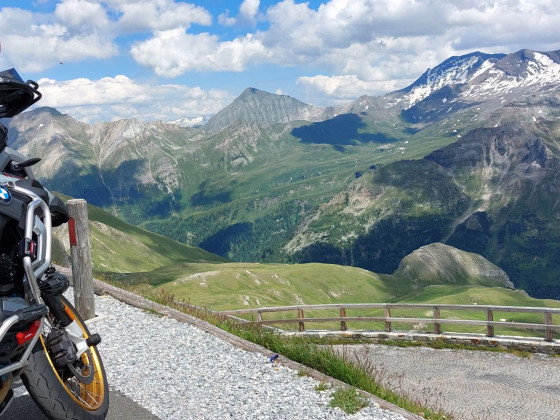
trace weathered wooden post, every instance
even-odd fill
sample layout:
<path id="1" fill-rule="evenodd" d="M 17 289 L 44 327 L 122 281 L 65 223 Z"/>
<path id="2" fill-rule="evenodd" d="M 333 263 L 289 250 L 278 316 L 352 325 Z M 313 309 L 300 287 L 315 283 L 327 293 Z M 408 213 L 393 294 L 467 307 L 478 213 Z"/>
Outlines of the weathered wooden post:
<path id="1" fill-rule="evenodd" d="M 298 309 L 298 319 L 300 320 L 299 323 L 299 332 L 303 332 L 304 330 L 304 323 L 303 321 L 304 317 L 304 313 L 303 309 Z"/>
<path id="2" fill-rule="evenodd" d="M 544 313 L 544 320 L 545 326 L 551 326 L 552 324 L 552 318 L 551 313 L 547 311 L 547 312 Z M 545 328 L 545 341 L 550 342 L 554 341 L 553 340 L 553 330 L 547 328 L 546 330 Z"/>
<path id="3" fill-rule="evenodd" d="M 347 326 L 346 321 L 342 320 L 341 319 L 340 325 L 341 323 L 341 331 L 345 331 L 347 330 Z M 340 318 L 345 318 L 346 316 L 346 311 L 344 307 L 341 307 L 339 313 L 340 311 Z"/>
<path id="4" fill-rule="evenodd" d="M 70 243 L 75 307 L 84 320 L 87 320 L 95 317 L 93 280 L 90 242 L 89 233 L 87 205 L 86 201 L 82 199 L 68 200 L 67 205 L 70 217 L 68 224 Z"/>
<path id="5" fill-rule="evenodd" d="M 392 329 L 391 322 L 386 319 L 391 317 L 391 311 L 389 306 L 385 306 L 385 319 L 386 317 L 385 324 L 385 331 L 387 332 L 391 332 Z"/>
<path id="6" fill-rule="evenodd" d="M 489 322 L 493 322 L 493 311 L 490 309 L 488 309 L 487 312 L 487 323 L 488 321 L 487 328 L 487 336 L 490 337 L 494 337 L 494 326 L 489 324 L 491 323 Z"/>
<path id="7" fill-rule="evenodd" d="M 441 319 L 440 316 L 440 310 L 438 307 L 434 307 L 433 313 L 434 315 L 434 334 L 441 334 L 440 322 L 439 324 L 437 321 L 437 320 Z"/>

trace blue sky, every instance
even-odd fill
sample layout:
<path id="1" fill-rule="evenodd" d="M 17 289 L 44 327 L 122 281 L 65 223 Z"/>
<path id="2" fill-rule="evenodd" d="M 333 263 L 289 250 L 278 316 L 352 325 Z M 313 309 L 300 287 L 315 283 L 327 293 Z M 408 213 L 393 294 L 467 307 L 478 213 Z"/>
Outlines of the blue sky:
<path id="1" fill-rule="evenodd" d="M 545 51 L 560 49 L 557 29 L 560 13 L 556 0 L 363 0 L 300 1 L 218 0 L 205 1 L 151 0 L 0 0 L 0 69 L 15 67 L 23 78 L 38 81 L 44 97 L 38 105 L 51 106 L 82 121 L 90 122 L 132 118 L 148 121 L 194 118 L 218 112 L 248 87 L 289 95 L 308 103 L 324 106 L 346 103 L 364 94 L 379 95 L 407 86 L 425 71 L 451 56 L 477 51 L 511 53 L 523 48 Z"/>

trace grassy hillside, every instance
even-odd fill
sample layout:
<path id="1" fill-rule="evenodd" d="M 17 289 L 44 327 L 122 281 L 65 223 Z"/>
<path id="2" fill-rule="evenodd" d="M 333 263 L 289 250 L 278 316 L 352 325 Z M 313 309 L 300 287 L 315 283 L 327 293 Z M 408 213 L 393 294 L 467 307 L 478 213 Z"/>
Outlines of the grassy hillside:
<path id="1" fill-rule="evenodd" d="M 150 271 L 162 266 L 192 262 L 223 262 L 228 260 L 198 248 L 182 244 L 160 235 L 145 230 L 127 223 L 94 206 L 88 205 L 89 224 L 93 266 L 96 273 Z M 53 246 L 53 260 L 58 263 L 67 264 L 69 260 L 69 244 L 66 224 L 55 230 L 55 240 Z M 70 197 L 59 195 L 62 199 L 66 200 Z"/>
<path id="2" fill-rule="evenodd" d="M 164 289 L 174 294 L 177 298 L 186 300 L 196 305 L 218 310 L 251 307 L 344 302 L 386 301 L 391 299 L 391 294 L 383 276 L 358 268 L 324 264 L 254 264 L 242 263 L 196 264 L 190 263 L 160 268 L 148 273 L 138 273 L 122 275 L 111 275 L 112 279 L 139 286 L 144 291 L 152 287 Z"/>

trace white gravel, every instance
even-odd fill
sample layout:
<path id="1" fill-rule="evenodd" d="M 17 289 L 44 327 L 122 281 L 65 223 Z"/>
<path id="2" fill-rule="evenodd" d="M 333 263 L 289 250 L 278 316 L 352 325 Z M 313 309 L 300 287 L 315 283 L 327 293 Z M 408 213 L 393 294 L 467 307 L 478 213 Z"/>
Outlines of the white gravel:
<path id="1" fill-rule="evenodd" d="M 163 420 L 172 419 L 380 419 L 402 420 L 402 415 L 381 409 L 374 401 L 354 415 L 349 415 L 339 409 L 328 406 L 333 389 L 322 391 L 315 390 L 319 382 L 306 376 L 299 376 L 297 371 L 271 362 L 268 358 L 260 354 L 242 350 L 197 328 L 166 317 L 162 317 L 128 305 L 109 296 L 96 297 L 96 312 L 102 315 L 100 319 L 90 325 L 90 329 L 101 334 L 102 338 L 99 350 L 107 372 L 110 388 L 121 392 Z"/>

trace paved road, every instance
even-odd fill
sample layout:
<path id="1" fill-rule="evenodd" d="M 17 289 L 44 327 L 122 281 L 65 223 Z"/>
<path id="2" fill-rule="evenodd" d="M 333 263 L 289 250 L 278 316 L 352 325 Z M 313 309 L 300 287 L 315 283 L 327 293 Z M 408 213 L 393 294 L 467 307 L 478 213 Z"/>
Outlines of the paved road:
<path id="1" fill-rule="evenodd" d="M 361 345 L 359 346 L 337 346 L 336 350 L 359 360 L 367 366 L 383 381 L 392 388 L 407 395 L 429 406 L 438 407 L 451 414 L 457 419 L 518 420 L 538 419 L 543 420 L 560 419 L 560 358 L 542 355 L 533 355 L 529 358 L 517 356 L 510 353 L 422 348 L 403 348 L 380 345 Z"/>
<path id="2" fill-rule="evenodd" d="M 158 418 L 127 397 L 116 391 L 110 391 L 110 406 L 107 420 L 159 420 Z M 15 397 L 7 411 L 1 418 L 3 420 L 48 420 L 38 408 L 26 391 L 23 385 L 20 382 L 15 384 L 14 393 Z"/>

